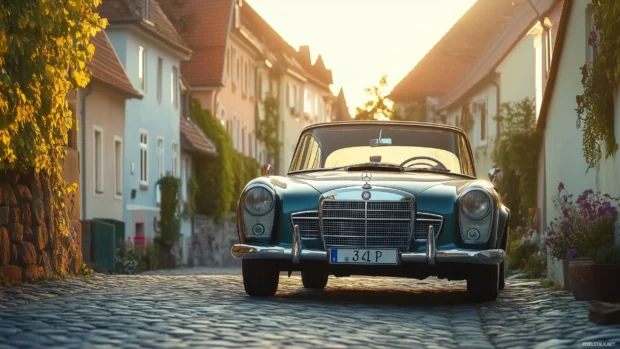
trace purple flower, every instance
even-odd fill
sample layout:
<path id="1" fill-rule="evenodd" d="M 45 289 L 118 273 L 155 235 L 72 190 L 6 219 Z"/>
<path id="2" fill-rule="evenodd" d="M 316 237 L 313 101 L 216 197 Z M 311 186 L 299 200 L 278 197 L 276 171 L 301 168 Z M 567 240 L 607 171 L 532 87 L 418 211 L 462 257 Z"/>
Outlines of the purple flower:
<path id="1" fill-rule="evenodd" d="M 577 253 L 576 249 L 572 249 L 567 252 L 567 259 L 570 259 L 568 260 L 575 258 L 575 257 L 577 254 Z"/>
<path id="2" fill-rule="evenodd" d="M 564 182 L 560 182 L 558 186 L 558 191 L 560 192 L 565 189 L 565 187 L 563 183 Z"/>

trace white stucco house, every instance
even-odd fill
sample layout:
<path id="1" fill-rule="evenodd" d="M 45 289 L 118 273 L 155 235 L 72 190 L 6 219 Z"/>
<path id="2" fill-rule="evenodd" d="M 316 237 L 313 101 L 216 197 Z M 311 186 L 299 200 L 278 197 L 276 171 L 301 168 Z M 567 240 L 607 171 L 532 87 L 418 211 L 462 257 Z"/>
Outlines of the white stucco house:
<path id="1" fill-rule="evenodd" d="M 561 213 L 555 209 L 552 199 L 557 194 L 559 182 L 563 182 L 568 191 L 577 195 L 588 189 L 610 194 L 615 197 L 620 196 L 620 161 L 617 154 L 607 159 L 603 156 L 597 167 L 586 172 L 588 166 L 583 155 L 582 146 L 583 130 L 576 127 L 577 114 L 575 110 L 577 106 L 575 97 L 583 93 L 582 76 L 579 68 L 592 60 L 593 54 L 592 49 L 588 44 L 588 36 L 593 27 L 593 23 L 589 0 L 564 0 L 556 45 L 553 52 L 553 62 L 540 108 L 538 128 L 544 131 L 544 140 L 542 152 L 545 164 L 540 168 L 539 181 L 544 183 L 540 195 L 543 213 L 543 221 L 544 227 Z M 616 87 L 615 94 L 614 132 L 616 136 L 620 135 L 620 96 Z M 550 263 L 548 278 L 563 283 L 564 277 L 561 267 L 556 263 Z M 616 242 L 620 244 L 620 232 L 616 228 Z"/>

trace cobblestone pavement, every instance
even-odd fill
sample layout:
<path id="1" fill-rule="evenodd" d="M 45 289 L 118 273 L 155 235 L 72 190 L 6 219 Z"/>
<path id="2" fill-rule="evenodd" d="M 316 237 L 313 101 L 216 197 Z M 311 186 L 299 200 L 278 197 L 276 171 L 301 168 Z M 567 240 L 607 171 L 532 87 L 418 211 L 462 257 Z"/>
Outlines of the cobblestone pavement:
<path id="1" fill-rule="evenodd" d="M 215 269 L 187 269 L 136 276 L 97 276 L 87 280 L 78 279 L 0 289 L 0 348 L 36 347 L 47 348 L 180 348 L 189 347 L 212 348 L 276 348 L 280 347 L 331 348 L 570 348 L 583 347 L 583 342 L 615 343 L 620 349 L 620 326 L 597 326 L 587 321 L 587 302 L 576 302 L 569 293 L 542 288 L 537 282 L 510 281 L 496 302 L 477 304 L 467 301 L 464 282 L 449 282 L 430 278 L 423 281 L 394 278 L 331 278 L 325 292 L 303 290 L 298 274 L 288 278 L 282 273 L 277 297 L 266 299 L 250 299 L 244 292 L 239 270 Z"/>

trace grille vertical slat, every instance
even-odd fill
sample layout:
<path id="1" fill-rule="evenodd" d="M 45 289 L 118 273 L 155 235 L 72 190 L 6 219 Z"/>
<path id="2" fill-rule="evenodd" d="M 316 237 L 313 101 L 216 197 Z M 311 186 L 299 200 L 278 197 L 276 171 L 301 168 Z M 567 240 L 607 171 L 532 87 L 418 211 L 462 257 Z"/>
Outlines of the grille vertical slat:
<path id="1" fill-rule="evenodd" d="M 385 248 L 394 248 L 404 251 L 408 249 L 411 237 L 412 201 L 334 201 L 328 200 L 323 202 L 322 212 L 323 236 L 326 248 L 335 247 L 362 247 Z"/>

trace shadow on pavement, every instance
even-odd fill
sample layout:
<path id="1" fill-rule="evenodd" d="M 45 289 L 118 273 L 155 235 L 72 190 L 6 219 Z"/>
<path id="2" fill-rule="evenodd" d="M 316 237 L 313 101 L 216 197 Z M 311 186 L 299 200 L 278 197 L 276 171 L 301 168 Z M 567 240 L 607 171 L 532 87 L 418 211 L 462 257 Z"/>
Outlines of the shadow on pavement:
<path id="1" fill-rule="evenodd" d="M 302 288 L 296 291 L 287 293 L 278 293 L 275 298 L 270 298 L 270 300 L 279 302 L 296 301 L 302 301 L 306 303 L 344 303 L 362 305 L 374 305 L 406 307 L 429 307 L 453 305 L 475 305 L 476 303 L 470 299 L 465 289 L 425 288 L 417 288 L 409 290 L 397 290 L 386 288 L 363 289 L 353 288 L 330 288 L 329 286 L 323 291 L 319 291 L 304 289 Z"/>

